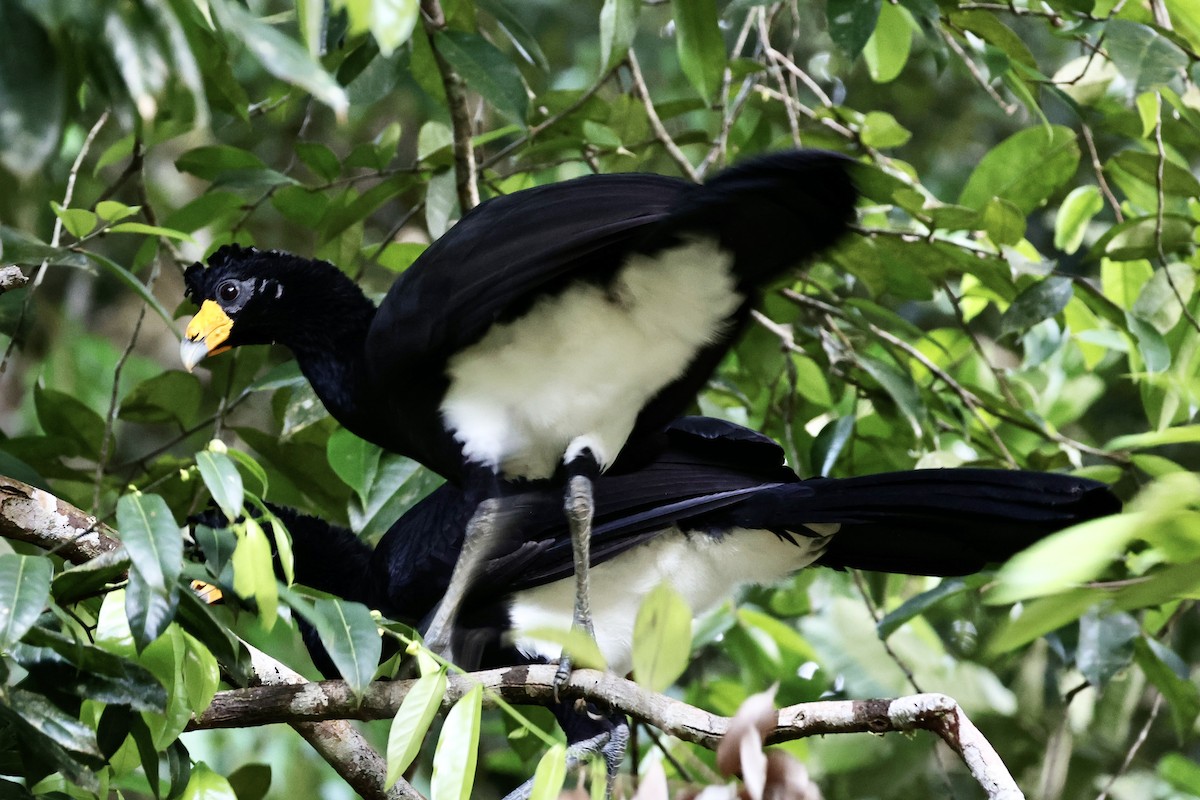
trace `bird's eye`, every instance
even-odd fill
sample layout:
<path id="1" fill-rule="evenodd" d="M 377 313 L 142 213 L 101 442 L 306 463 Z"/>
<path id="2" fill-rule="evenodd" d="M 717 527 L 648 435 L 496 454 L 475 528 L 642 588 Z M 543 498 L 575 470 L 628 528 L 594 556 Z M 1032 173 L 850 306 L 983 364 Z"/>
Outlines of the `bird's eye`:
<path id="1" fill-rule="evenodd" d="M 237 299 L 239 294 L 239 288 L 237 284 L 233 283 L 225 283 L 218 287 L 218 295 L 219 299 L 225 302 L 231 302 Z"/>

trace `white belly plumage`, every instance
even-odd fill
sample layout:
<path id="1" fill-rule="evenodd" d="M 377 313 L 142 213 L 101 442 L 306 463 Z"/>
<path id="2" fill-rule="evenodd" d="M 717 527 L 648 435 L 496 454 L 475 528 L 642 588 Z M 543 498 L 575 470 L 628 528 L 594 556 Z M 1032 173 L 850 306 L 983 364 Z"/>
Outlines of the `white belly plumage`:
<path id="1" fill-rule="evenodd" d="M 597 642 L 610 670 L 622 675 L 630 672 L 634 621 L 645 596 L 661 582 L 669 582 L 688 603 L 696 617 L 721 604 L 739 585 L 774 582 L 813 562 L 823 552 L 829 536 L 795 534 L 795 545 L 766 530 L 734 529 L 719 539 L 702 534 L 686 535 L 676 528 L 591 569 L 590 600 Z M 520 631 L 537 629 L 566 630 L 571 626 L 575 586 L 573 576 L 513 595 L 510 613 L 517 648 L 525 655 L 553 660 L 560 656 L 560 645 L 522 636 Z"/>
<path id="2" fill-rule="evenodd" d="M 470 461 L 498 470 L 507 477 L 544 478 L 552 475 L 560 463 L 588 448 L 604 467 L 611 463 L 626 440 L 642 407 L 662 388 L 681 376 L 701 348 L 717 339 L 744 298 L 734 291 L 730 256 L 710 241 L 695 239 L 651 257 L 633 256 L 608 287 L 580 282 L 560 294 L 542 299 L 518 319 L 492 327 L 480 341 L 456 355 L 448 366 L 450 385 L 440 408 L 443 416 Z"/>

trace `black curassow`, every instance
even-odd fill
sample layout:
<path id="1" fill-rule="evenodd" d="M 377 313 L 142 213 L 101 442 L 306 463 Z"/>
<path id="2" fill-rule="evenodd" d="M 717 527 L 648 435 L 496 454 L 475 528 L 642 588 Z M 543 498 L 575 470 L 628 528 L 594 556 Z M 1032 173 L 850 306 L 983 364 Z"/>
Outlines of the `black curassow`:
<path id="1" fill-rule="evenodd" d="M 782 448 L 765 436 L 725 421 L 693 417 L 678 420 L 658 437 L 653 455 L 636 469 L 613 471 L 596 479 L 592 601 L 597 643 L 611 670 L 623 674 L 630 670 L 634 619 L 644 596 L 663 580 L 671 583 L 699 615 L 724 601 L 740 584 L 772 582 L 808 565 L 922 575 L 966 575 L 1001 562 L 1049 534 L 1078 523 L 1117 512 L 1121 504 L 1103 483 L 1059 474 L 987 469 L 927 469 L 844 478 L 799 479 L 784 463 Z M 557 657 L 557 647 L 522 635 L 523 628 L 568 628 L 573 618 L 572 547 L 556 489 L 545 487 L 506 496 L 505 513 L 513 517 L 465 599 L 451 635 L 462 666 L 472 668 L 547 661 Z M 430 615 L 448 582 L 474 508 L 460 489 L 447 483 L 412 508 L 383 536 L 373 552 L 349 531 L 282 508 L 279 513 L 292 532 L 296 581 L 380 609 L 386 616 L 418 626 Z M 565 702 L 554 709 L 571 742 L 607 740 L 623 728 L 623 718 L 579 715 Z M 310 649 L 324 672 L 332 666 L 310 635 Z M 605 752 L 611 766 L 620 761 L 623 739 Z"/>
<path id="2" fill-rule="evenodd" d="M 747 321 L 761 287 L 831 245 L 847 230 L 857 197 L 845 157 L 818 151 L 787 151 L 760 157 L 726 170 L 702 185 L 651 174 L 593 175 L 493 198 L 468 213 L 397 279 L 377 310 L 349 278 L 332 265 L 283 253 L 226 246 L 186 271 L 187 294 L 200 305 L 180 348 L 185 366 L 238 345 L 278 342 L 290 348 L 320 400 L 345 427 L 381 447 L 414 458 L 460 487 L 477 514 L 468 530 L 470 542 L 430 637 L 439 649 L 446 650 L 443 633 L 475 571 L 495 544 L 485 536 L 498 515 L 494 502 L 514 482 L 554 480 L 566 497 L 567 519 L 572 528 L 577 579 L 576 623 L 588 628 L 585 610 L 588 533 L 593 515 L 592 481 L 615 461 L 627 442 L 655 433 L 685 410 Z"/>

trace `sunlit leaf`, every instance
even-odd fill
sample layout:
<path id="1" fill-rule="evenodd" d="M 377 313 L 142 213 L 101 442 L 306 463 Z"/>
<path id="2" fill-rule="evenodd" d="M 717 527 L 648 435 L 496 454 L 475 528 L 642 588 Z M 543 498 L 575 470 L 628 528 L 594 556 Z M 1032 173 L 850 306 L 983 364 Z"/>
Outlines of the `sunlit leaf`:
<path id="1" fill-rule="evenodd" d="M 405 696 L 391 724 L 387 746 L 387 772 L 386 787 L 390 788 L 407 769 L 417 755 L 445 694 L 446 674 L 443 669 L 420 677 Z"/>
<path id="2" fill-rule="evenodd" d="M 474 782 L 479 745 L 482 699 L 482 687 L 475 686 L 456 702 L 447 715 L 434 753 L 430 800 L 469 800 Z"/>
<path id="3" fill-rule="evenodd" d="M 43 610 L 50 595 L 52 568 L 51 562 L 46 557 L 24 556 L 13 553 L 0 554 L 0 650 L 7 650 L 22 638 L 34 624 Z"/>
<path id="4" fill-rule="evenodd" d="M 632 658 L 634 679 L 639 683 L 654 692 L 661 692 L 677 680 L 690 662 L 692 613 L 683 597 L 668 582 L 662 582 L 647 594 L 638 611 L 634 626 Z"/>

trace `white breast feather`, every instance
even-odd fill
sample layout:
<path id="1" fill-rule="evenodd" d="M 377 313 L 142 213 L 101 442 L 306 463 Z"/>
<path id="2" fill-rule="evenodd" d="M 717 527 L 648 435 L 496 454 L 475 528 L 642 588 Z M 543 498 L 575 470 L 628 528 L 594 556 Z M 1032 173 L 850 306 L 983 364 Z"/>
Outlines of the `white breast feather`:
<path id="1" fill-rule="evenodd" d="M 720 251 L 712 241 L 693 240 L 652 257 L 635 256 L 608 287 L 582 283 L 535 303 L 526 314 L 508 323 L 493 326 L 481 341 L 457 354 L 449 363 L 450 386 L 440 410 L 470 461 L 501 470 L 507 477 L 549 478 L 567 452 L 589 447 L 605 467 L 616 457 L 644 404 L 666 385 L 680 377 L 701 348 L 714 341 L 743 298 L 734 291 L 730 254 Z"/>
<path id="2" fill-rule="evenodd" d="M 813 562 L 823 551 L 830 537 L 794 536 L 796 544 L 783 540 L 766 530 L 733 530 L 719 540 L 703 534 L 688 537 L 675 529 L 591 569 L 590 601 L 598 645 L 611 671 L 624 675 L 631 670 L 633 628 L 637 613 L 647 593 L 666 580 L 685 598 L 696 618 L 720 604 L 741 585 L 775 582 Z M 575 589 L 574 576 L 513 595 L 510 612 L 518 649 L 525 655 L 553 660 L 560 656 L 559 645 L 519 635 L 520 631 L 537 629 L 568 630 L 571 624 Z"/>

